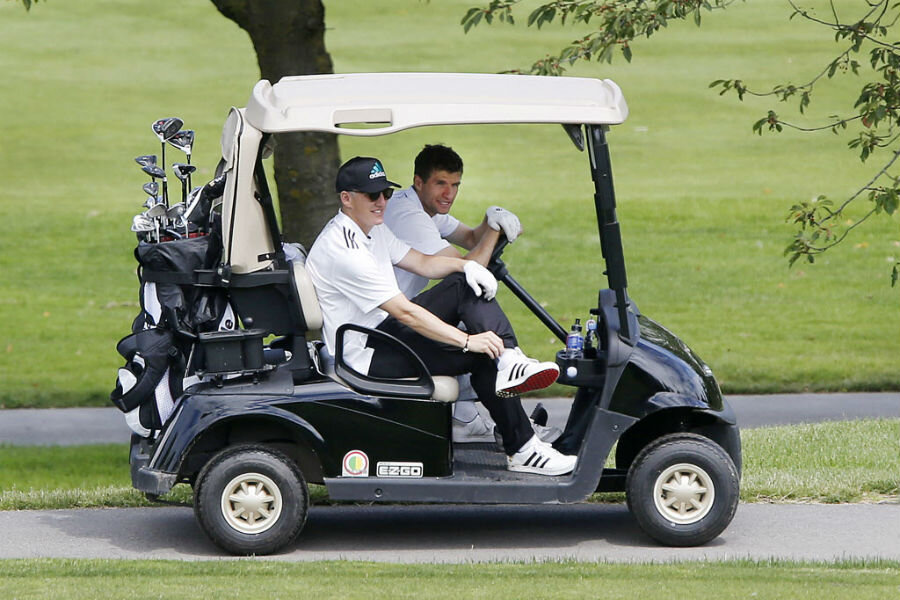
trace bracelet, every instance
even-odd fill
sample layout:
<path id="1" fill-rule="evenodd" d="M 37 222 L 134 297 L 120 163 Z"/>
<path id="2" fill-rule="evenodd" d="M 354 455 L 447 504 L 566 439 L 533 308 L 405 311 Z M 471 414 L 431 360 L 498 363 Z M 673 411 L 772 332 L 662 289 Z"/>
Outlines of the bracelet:
<path id="1" fill-rule="evenodd" d="M 465 353 L 469 352 L 468 343 L 469 345 L 469 334 L 467 334 L 466 340 L 464 345 L 462 348 L 462 352 Z"/>

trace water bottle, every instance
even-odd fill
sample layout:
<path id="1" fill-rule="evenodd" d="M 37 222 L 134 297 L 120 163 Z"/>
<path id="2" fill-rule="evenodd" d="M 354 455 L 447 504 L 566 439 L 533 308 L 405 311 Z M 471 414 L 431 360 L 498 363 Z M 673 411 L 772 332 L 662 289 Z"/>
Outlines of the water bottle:
<path id="1" fill-rule="evenodd" d="M 580 323 L 580 319 L 576 319 L 567 337 L 566 344 L 566 359 L 572 359 L 581 358 L 583 354 L 584 341 L 584 337 L 582 333 L 582 327 Z"/>
<path id="2" fill-rule="evenodd" d="M 590 319 L 586 321 L 585 326 L 586 331 L 584 343 L 584 353 L 586 357 L 591 358 L 595 357 L 596 353 L 594 349 L 594 346 L 597 341 L 596 334 L 596 329 L 597 325 L 595 319 Z"/>

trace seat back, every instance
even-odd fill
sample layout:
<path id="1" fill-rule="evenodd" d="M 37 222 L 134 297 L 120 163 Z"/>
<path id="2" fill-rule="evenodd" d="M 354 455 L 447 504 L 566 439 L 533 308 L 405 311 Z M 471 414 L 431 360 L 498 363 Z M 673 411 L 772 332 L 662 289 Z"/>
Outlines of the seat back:
<path id="1" fill-rule="evenodd" d="M 293 283 L 299 302 L 299 309 L 306 324 L 307 330 L 316 330 L 321 329 L 323 322 L 323 317 L 313 284 L 309 275 L 305 268 L 305 257 L 300 256 L 293 259 L 291 263 Z"/>

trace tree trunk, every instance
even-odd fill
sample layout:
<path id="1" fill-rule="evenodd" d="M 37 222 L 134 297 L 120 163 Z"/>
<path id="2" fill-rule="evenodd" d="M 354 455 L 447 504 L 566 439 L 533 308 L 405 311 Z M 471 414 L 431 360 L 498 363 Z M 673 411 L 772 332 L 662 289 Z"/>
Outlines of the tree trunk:
<path id="1" fill-rule="evenodd" d="M 248 32 L 256 52 L 261 76 L 274 84 L 284 76 L 333 73 L 333 65 L 324 44 L 325 10 L 321 0 L 211 0 L 220 12 Z M 333 134 L 311 133 L 276 134 L 274 171 L 282 217 L 282 227 L 286 240 L 302 242 L 308 249 L 324 224 L 338 210 L 333 185 L 339 162 L 338 138 Z"/>

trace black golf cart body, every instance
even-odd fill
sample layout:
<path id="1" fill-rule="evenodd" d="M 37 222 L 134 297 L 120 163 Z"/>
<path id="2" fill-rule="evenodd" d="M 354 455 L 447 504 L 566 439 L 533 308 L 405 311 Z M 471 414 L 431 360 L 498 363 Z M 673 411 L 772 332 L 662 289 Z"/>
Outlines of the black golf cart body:
<path id="1" fill-rule="evenodd" d="M 162 495 L 182 481 L 195 486 L 197 515 L 214 541 L 233 553 L 272 552 L 294 539 L 306 518 L 306 482 L 324 484 L 331 499 L 378 502 L 485 503 L 570 503 L 582 501 L 596 491 L 628 491 L 628 503 L 646 532 L 664 543 L 684 546 L 707 542 L 728 526 L 736 508 L 741 449 L 737 424 L 709 368 L 676 336 L 640 313 L 629 296 L 606 137 L 609 126 L 623 122 L 629 112 L 619 87 L 609 80 L 461 74 L 358 74 L 285 78 L 274 86 L 263 80 L 256 85 L 246 109 L 231 109 L 222 137 L 225 184 L 222 206 L 222 260 L 215 269 L 195 270 L 190 285 L 225 290 L 245 329 L 200 336 L 206 351 L 205 382 L 187 388 L 168 422 L 154 439 L 133 437 L 131 460 L 133 486 L 150 495 Z M 503 452 L 489 444 L 453 444 L 451 437 L 453 382 L 431 377 L 423 365 L 420 377 L 408 380 L 371 379 L 346 366 L 339 350 L 332 369 L 314 333 L 321 327 L 321 312 L 301 259 L 286 262 L 261 159 L 269 135 L 289 131 L 319 131 L 358 136 L 384 135 L 417 126 L 479 123 L 545 123 L 562 125 L 578 149 L 588 153 L 602 253 L 608 284 L 593 298 L 585 298 L 585 310 L 597 316 L 597 355 L 568 360 L 559 352 L 560 382 L 576 393 L 565 431 L 556 446 L 579 457 L 573 474 L 552 477 L 509 472 Z M 267 525 L 261 534 L 225 518 L 225 533 L 212 531 L 200 513 L 226 511 L 228 488 L 205 504 L 200 495 L 212 462 L 235 453 L 260 451 L 280 457 L 299 480 L 302 493 L 282 488 L 277 497 L 302 494 L 300 510 L 280 510 L 276 519 L 294 519 L 297 523 Z M 650 496 L 665 496 L 665 482 L 654 478 L 667 467 L 702 463 L 699 499 L 705 514 L 680 521 Z M 565 345 L 566 330 L 510 276 L 498 253 L 490 268 Z M 264 336 L 279 336 L 271 344 L 288 350 L 289 359 L 274 365 L 259 360 Z M 664 460 L 651 472 L 635 468 L 643 452 L 663 457 L 671 446 L 683 452 L 667 465 Z M 605 466 L 615 444 L 615 467 Z M 698 446 L 701 463 L 689 459 Z M 705 487 L 718 485 L 714 500 Z M 629 478 L 649 479 L 643 488 Z M 673 477 L 697 478 L 690 470 Z M 720 467 L 725 474 L 721 479 L 711 471 Z M 271 532 L 287 527 L 277 540 Z"/>

